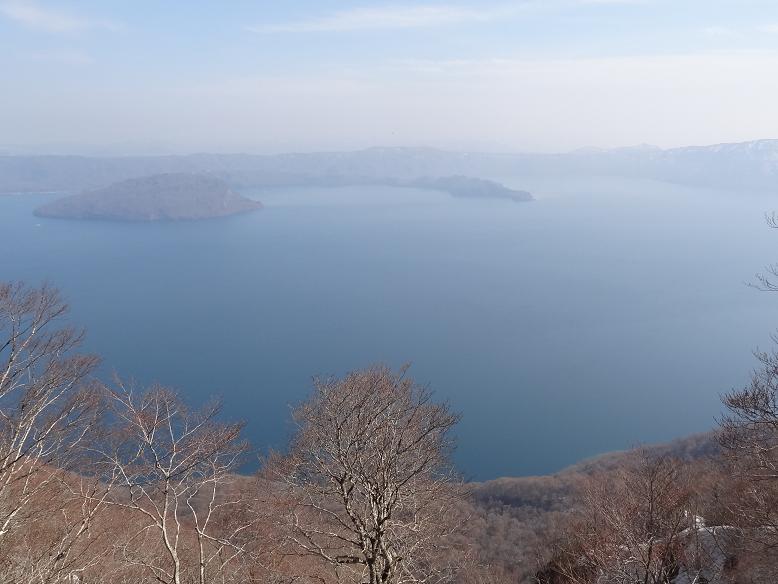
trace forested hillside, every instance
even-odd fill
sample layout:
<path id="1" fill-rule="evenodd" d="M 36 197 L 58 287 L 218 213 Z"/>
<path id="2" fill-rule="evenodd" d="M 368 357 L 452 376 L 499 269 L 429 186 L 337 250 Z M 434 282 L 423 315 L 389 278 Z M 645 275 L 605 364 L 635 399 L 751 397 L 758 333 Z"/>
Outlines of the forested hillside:
<path id="1" fill-rule="evenodd" d="M 774 446 L 778 432 L 778 353 L 759 353 L 760 366 L 748 387 L 723 397 L 728 413 L 716 431 L 665 445 L 600 456 L 548 477 L 501 478 L 483 483 L 463 483 L 449 461 L 458 416 L 412 379 L 407 369 L 393 371 L 381 364 L 337 378 L 316 378 L 310 397 L 293 411 L 295 432 L 287 449 L 263 459 L 255 475 L 240 472 L 256 455 L 242 437 L 243 425 L 222 418 L 219 403 L 187 404 L 180 394 L 162 386 L 140 387 L 120 379 L 97 379 L 98 357 L 79 353 L 84 333 L 67 322 L 67 307 L 55 289 L 8 283 L 0 286 L 0 535 L 0 581 L 19 583 L 142 583 L 343 582 L 389 584 L 404 582 L 678 583 L 705 582 L 770 582 L 778 573 L 774 562 L 776 481 Z"/>

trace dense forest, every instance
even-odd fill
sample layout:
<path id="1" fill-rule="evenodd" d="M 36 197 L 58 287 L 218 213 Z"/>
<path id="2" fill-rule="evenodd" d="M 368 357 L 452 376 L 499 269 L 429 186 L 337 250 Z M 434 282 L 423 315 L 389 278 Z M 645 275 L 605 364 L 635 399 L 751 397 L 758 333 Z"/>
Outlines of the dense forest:
<path id="1" fill-rule="evenodd" d="M 778 482 L 778 353 L 760 353 L 750 385 L 722 397 L 726 412 L 713 432 L 660 447 L 649 447 L 590 460 L 552 476 L 505 479 L 466 484 L 449 462 L 458 415 L 411 378 L 408 370 L 377 365 L 336 378 L 315 378 L 310 396 L 293 411 L 296 432 L 286 450 L 263 458 L 252 476 L 240 472 L 257 457 L 242 436 L 242 424 L 224 420 L 218 403 L 189 404 L 175 391 L 162 386 L 142 387 L 121 379 L 99 379 L 99 357 L 81 352 L 84 332 L 69 323 L 67 306 L 56 289 L 10 283 L 0 284 L 0 581 L 11 583 L 144 583 L 345 582 L 377 584 L 420 583 L 636 583 L 774 582 L 778 574 L 776 562 Z"/>

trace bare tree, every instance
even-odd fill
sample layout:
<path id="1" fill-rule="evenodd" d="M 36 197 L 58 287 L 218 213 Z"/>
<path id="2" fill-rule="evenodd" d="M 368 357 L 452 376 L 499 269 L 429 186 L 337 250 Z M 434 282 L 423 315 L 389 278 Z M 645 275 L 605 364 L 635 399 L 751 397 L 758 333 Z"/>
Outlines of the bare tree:
<path id="1" fill-rule="evenodd" d="M 583 489 L 581 508 L 558 549 L 556 559 L 543 576 L 547 582 L 573 582 L 579 584 L 607 583 L 612 584 L 671 584 L 684 569 L 696 567 L 693 558 L 687 558 L 690 548 L 690 536 L 695 526 L 694 503 L 689 478 L 680 471 L 680 461 L 640 451 L 635 454 L 631 463 L 615 472 L 593 477 Z"/>
<path id="2" fill-rule="evenodd" d="M 198 411 L 189 411 L 176 394 L 160 386 L 141 393 L 121 384 L 109 394 L 116 425 L 115 442 L 104 450 L 105 482 L 117 485 L 108 505 L 129 511 L 128 533 L 116 546 L 119 559 L 166 584 L 225 582 L 244 582 L 239 570 L 249 545 L 250 533 L 256 521 L 251 502 L 234 475 L 248 447 L 240 438 L 242 424 L 225 424 L 218 421 L 219 406 L 215 404 Z"/>
<path id="3" fill-rule="evenodd" d="M 96 357 L 77 353 L 83 334 L 62 322 L 68 310 L 57 291 L 47 286 L 35 289 L 19 284 L 0 284 L 0 555 L 5 555 L 11 545 L 7 536 L 20 528 L 29 529 L 31 523 L 61 506 L 61 489 L 66 472 L 80 453 L 80 447 L 99 416 L 98 400 L 95 391 L 84 382 L 99 362 Z M 64 559 L 75 541 L 84 533 L 85 527 L 80 520 L 92 517 L 91 511 L 67 528 L 55 557 Z"/>
<path id="4" fill-rule="evenodd" d="M 749 384 L 741 390 L 731 392 L 723 397 L 723 402 L 730 413 L 720 421 L 721 430 L 719 438 L 732 464 L 732 470 L 738 485 L 737 497 L 731 504 L 733 521 L 741 528 L 748 541 L 754 544 L 765 560 L 770 560 L 774 575 L 778 574 L 774 559 L 775 549 L 778 545 L 778 460 L 778 351 L 758 352 L 759 367 L 753 373 Z"/>
<path id="5" fill-rule="evenodd" d="M 750 283 L 749 285 L 759 290 L 773 292 L 778 291 L 778 282 L 774 279 L 778 278 L 778 263 L 766 265 L 764 271 L 755 275 L 755 282 Z M 768 226 L 773 229 L 778 229 L 778 212 L 765 213 L 765 219 Z"/>
<path id="6" fill-rule="evenodd" d="M 406 370 L 395 373 L 384 366 L 375 366 L 350 373 L 342 379 L 316 379 L 314 395 L 294 412 L 298 429 L 289 455 L 270 464 L 271 474 L 288 485 L 290 541 L 297 553 L 318 558 L 333 568 L 338 580 L 365 581 L 371 584 L 444 581 L 451 579 L 457 564 L 455 557 L 446 550 L 452 547 L 451 533 L 457 529 L 455 501 L 459 495 L 459 483 L 447 459 L 453 445 L 450 431 L 459 419 L 446 405 L 433 403 L 429 389 L 416 384 L 406 376 Z"/>

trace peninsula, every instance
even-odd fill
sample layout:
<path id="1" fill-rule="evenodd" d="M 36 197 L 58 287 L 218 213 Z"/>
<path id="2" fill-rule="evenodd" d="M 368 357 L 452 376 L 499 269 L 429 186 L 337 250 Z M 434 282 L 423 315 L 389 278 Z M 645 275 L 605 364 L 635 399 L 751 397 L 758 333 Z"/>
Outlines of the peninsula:
<path id="1" fill-rule="evenodd" d="M 534 200 L 532 194 L 526 191 L 512 189 L 494 181 L 466 176 L 455 175 L 446 177 L 426 178 L 420 178 L 408 182 L 406 186 L 418 188 L 437 190 L 447 193 L 455 197 L 480 198 L 492 198 L 507 199 L 517 202 L 525 202 Z"/>

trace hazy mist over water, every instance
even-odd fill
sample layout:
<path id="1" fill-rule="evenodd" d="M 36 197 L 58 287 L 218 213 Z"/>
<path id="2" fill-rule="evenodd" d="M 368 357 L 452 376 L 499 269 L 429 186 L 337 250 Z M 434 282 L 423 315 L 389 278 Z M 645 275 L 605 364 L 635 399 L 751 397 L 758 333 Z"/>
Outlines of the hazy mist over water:
<path id="1" fill-rule="evenodd" d="M 478 478 L 550 472 L 595 453 L 677 437 L 713 427 L 721 393 L 745 382 L 754 363 L 750 350 L 769 347 L 769 336 L 778 324 L 778 296 L 757 292 L 743 284 L 765 264 L 776 260 L 776 232 L 767 229 L 762 215 L 778 206 L 777 197 L 681 187 L 655 182 L 608 179 L 526 180 L 512 178 L 505 184 L 533 191 L 539 201 L 523 204 L 497 200 L 456 199 L 440 193 L 381 187 L 283 190 L 253 194 L 267 205 L 259 213 L 205 222 L 153 224 L 74 222 L 35 218 L 31 211 L 49 196 L 0 196 L 0 280 L 48 281 L 61 288 L 72 306 L 73 321 L 88 328 L 88 347 L 104 356 L 106 368 L 144 383 L 154 380 L 179 388 L 194 404 L 215 393 L 224 397 L 226 417 L 248 420 L 247 434 L 257 448 L 283 447 L 290 432 L 288 407 L 308 393 L 312 374 L 338 374 L 382 360 L 394 366 L 412 361 L 411 374 L 463 414 L 456 460 L 467 477 Z"/>

